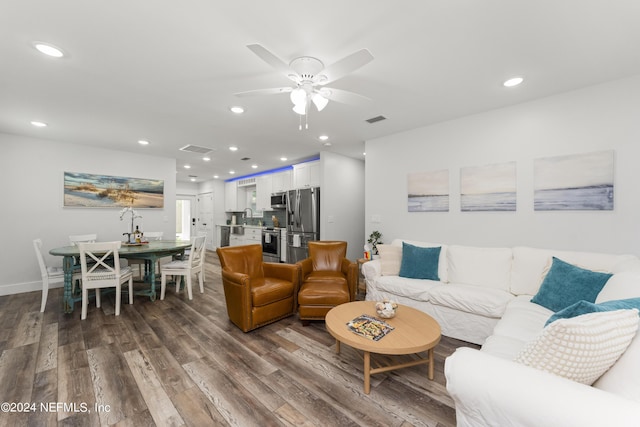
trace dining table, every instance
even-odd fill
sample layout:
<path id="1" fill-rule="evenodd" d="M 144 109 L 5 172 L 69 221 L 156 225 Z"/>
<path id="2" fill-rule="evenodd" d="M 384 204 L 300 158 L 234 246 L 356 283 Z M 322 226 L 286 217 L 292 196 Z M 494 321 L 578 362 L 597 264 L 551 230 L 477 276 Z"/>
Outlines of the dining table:
<path id="1" fill-rule="evenodd" d="M 144 259 L 147 266 L 144 280 L 149 282 L 150 286 L 148 290 L 141 290 L 136 292 L 137 295 L 142 295 L 149 296 L 153 302 L 156 298 L 156 282 L 155 265 L 160 258 L 177 255 L 183 255 L 185 250 L 191 247 L 191 241 L 187 240 L 158 240 L 133 244 L 123 243 L 118 252 L 120 257 L 124 259 Z M 63 300 L 63 308 L 65 313 L 72 313 L 74 309 L 74 305 L 76 301 L 81 301 L 81 296 L 73 295 L 72 288 L 73 286 L 72 279 L 74 271 L 80 268 L 79 261 L 80 252 L 78 246 L 71 245 L 52 249 L 48 252 L 53 256 L 63 256 L 64 285 Z"/>

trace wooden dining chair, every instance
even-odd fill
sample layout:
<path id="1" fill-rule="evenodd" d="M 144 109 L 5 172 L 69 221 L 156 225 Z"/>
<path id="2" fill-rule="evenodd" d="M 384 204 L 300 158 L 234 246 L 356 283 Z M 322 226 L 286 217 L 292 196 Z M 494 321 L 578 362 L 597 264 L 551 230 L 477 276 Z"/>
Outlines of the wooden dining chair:
<path id="1" fill-rule="evenodd" d="M 186 286 L 189 300 L 192 300 L 192 282 L 191 277 L 194 272 L 199 280 L 200 293 L 204 293 L 204 277 L 203 273 L 204 269 L 205 249 L 205 236 L 194 237 L 190 250 L 190 254 L 188 258 L 184 260 L 175 260 L 169 263 L 163 265 L 161 276 L 161 295 L 160 299 L 163 300 L 165 295 L 167 276 L 183 276 L 186 280 Z M 176 293 L 179 292 L 181 279 L 176 279 Z"/>
<path id="2" fill-rule="evenodd" d="M 128 281 L 129 304 L 133 304 L 133 277 L 130 267 L 121 268 L 120 264 L 119 251 L 121 244 L 120 240 L 113 242 L 91 243 L 80 242 L 78 245 L 80 252 L 80 257 L 82 276 L 82 309 L 81 320 L 86 319 L 88 303 L 88 289 L 95 289 L 96 304 L 97 308 L 101 306 L 100 289 L 111 287 L 115 287 L 116 291 L 115 312 L 116 317 L 120 314 L 121 298 L 121 285 Z"/>
<path id="3" fill-rule="evenodd" d="M 45 311 L 46 304 L 48 296 L 49 286 L 56 283 L 64 283 L 64 272 L 62 267 L 55 267 L 47 266 L 42 253 L 42 239 L 35 239 L 33 242 L 41 274 L 42 286 L 41 312 Z M 81 272 L 73 273 L 73 281 L 80 280 L 81 278 Z"/>

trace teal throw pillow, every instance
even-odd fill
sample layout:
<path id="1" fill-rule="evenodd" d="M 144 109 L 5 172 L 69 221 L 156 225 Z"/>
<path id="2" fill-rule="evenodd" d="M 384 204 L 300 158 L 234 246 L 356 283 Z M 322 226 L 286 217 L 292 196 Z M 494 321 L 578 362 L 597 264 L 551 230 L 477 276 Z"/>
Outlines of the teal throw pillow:
<path id="1" fill-rule="evenodd" d="M 633 298 L 631 299 L 617 300 L 609 301 L 597 304 L 582 300 L 555 313 L 549 318 L 545 324 L 545 327 L 557 319 L 571 318 L 590 313 L 596 312 L 613 311 L 623 309 L 631 309 L 635 308 L 640 310 L 640 298 Z"/>
<path id="2" fill-rule="evenodd" d="M 607 273 L 596 272 L 578 267 L 553 257 L 552 265 L 544 280 L 537 294 L 530 301 L 556 312 L 561 310 L 579 301 L 583 300 L 593 303 L 601 290 L 612 275 Z"/>
<path id="3" fill-rule="evenodd" d="M 434 247 L 428 248 L 416 246 L 403 242 L 403 246 L 401 266 L 399 274 L 400 277 L 420 279 L 439 280 L 438 269 L 441 247 Z"/>

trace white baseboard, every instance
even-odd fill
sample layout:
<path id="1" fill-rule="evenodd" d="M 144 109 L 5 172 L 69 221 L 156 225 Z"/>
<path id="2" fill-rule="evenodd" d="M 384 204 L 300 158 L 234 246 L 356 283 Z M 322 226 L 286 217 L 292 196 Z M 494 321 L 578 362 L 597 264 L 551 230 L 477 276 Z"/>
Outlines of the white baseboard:
<path id="1" fill-rule="evenodd" d="M 28 282 L 17 284 L 11 284 L 0 286 L 0 296 L 10 295 L 29 292 L 38 291 L 42 290 L 42 281 L 36 281 L 34 282 Z M 58 288 L 62 288 L 62 283 L 57 283 L 50 285 L 50 289 Z"/>

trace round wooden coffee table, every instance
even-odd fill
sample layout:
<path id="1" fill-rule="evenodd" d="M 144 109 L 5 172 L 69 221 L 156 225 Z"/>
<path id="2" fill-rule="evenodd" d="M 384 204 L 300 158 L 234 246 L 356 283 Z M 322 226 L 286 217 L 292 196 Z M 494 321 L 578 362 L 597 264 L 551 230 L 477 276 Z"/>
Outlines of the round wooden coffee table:
<path id="1" fill-rule="evenodd" d="M 397 369 L 423 364 L 428 364 L 428 378 L 433 381 L 434 373 L 434 347 L 439 343 L 441 336 L 441 329 L 439 325 L 433 318 L 421 311 L 407 306 L 399 305 L 397 315 L 391 319 L 381 319 L 395 328 L 385 336 L 377 341 L 361 336 L 351 331 L 347 326 L 348 322 L 363 314 L 376 316 L 375 301 L 357 301 L 339 305 L 330 310 L 325 317 L 326 328 L 336 340 L 336 352 L 340 353 L 340 344 L 343 343 L 364 352 L 364 392 L 369 395 L 370 389 L 370 375 Z M 394 355 L 416 354 L 427 351 L 427 357 L 395 365 L 371 367 L 371 353 Z"/>

